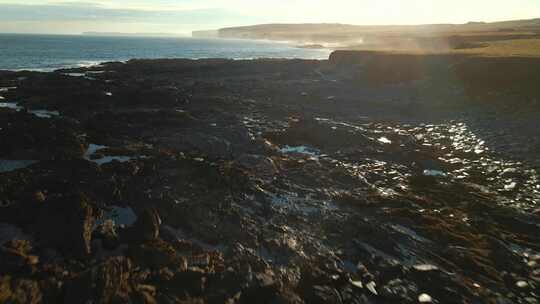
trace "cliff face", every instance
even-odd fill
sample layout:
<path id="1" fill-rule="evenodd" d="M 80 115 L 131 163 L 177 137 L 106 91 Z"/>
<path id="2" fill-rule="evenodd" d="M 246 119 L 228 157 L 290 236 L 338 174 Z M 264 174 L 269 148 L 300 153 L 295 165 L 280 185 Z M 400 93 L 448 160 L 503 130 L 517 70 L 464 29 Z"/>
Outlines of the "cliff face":
<path id="1" fill-rule="evenodd" d="M 219 30 L 219 37 L 226 38 L 255 39 L 261 39 L 303 42 L 329 42 L 339 41 L 361 36 L 362 34 L 359 30 L 359 26 L 339 24 L 268 24 L 266 25 L 260 25 L 241 27 L 225 28 Z"/>
<path id="2" fill-rule="evenodd" d="M 214 31 L 201 31 L 192 33 L 194 37 L 211 37 L 245 39 L 262 39 L 284 41 L 290 41 L 303 44 L 337 44 L 349 46 L 368 43 L 380 45 L 381 40 L 400 45 L 407 44 L 412 37 L 415 43 L 426 44 L 426 38 L 428 44 L 432 44 L 432 38 L 438 38 L 449 39 L 456 35 L 469 36 L 475 36 L 488 33 L 492 36 L 500 37 L 502 35 L 528 35 L 540 33 L 540 19 L 531 19 L 529 20 L 521 20 L 490 23 L 480 22 L 472 22 L 465 24 L 439 24 L 395 26 L 365 26 L 341 24 L 266 24 L 250 26 L 224 28 Z"/>

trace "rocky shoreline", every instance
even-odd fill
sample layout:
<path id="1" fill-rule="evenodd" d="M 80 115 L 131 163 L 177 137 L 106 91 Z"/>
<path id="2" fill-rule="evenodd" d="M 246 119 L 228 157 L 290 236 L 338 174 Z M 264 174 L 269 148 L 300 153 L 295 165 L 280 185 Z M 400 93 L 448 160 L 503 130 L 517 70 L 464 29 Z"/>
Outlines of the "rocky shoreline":
<path id="1" fill-rule="evenodd" d="M 539 167 L 540 137 L 536 126 L 540 111 L 536 84 L 539 62 L 458 56 L 408 56 L 359 52 L 336 52 L 326 61 L 292 60 L 138 60 L 49 73 L 0 71 L 0 303 L 532 303 L 540 302 L 540 196 Z M 506 78 L 485 72 L 495 66 Z"/>

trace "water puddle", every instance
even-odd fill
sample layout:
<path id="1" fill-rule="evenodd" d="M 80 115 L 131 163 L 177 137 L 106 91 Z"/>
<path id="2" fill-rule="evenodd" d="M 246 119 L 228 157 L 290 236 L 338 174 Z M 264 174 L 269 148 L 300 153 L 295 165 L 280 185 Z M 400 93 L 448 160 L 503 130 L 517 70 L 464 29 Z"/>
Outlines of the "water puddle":
<path id="1" fill-rule="evenodd" d="M 455 168 L 443 174 L 455 179 L 484 186 L 491 193 L 500 193 L 498 200 L 499 203 L 525 209 L 537 208 L 540 203 L 540 195 L 535 187 L 539 184 L 537 171 L 519 162 L 504 159 L 486 146 L 486 141 L 482 139 L 473 132 L 465 122 L 452 122 L 446 124 L 423 126 L 409 130 L 423 144 L 428 144 L 445 154 L 437 158 Z"/>
<path id="2" fill-rule="evenodd" d="M 357 131 L 363 132 L 367 132 L 367 129 L 361 126 L 345 122 L 332 120 L 333 119 L 319 117 L 317 118 L 315 118 L 315 120 L 323 123 L 326 123 L 333 126 L 339 126 L 351 129 Z"/>
<path id="3" fill-rule="evenodd" d="M 163 224 L 162 229 L 166 231 L 170 234 L 173 235 L 180 240 L 183 240 L 188 241 L 198 246 L 207 251 L 219 252 L 223 252 L 227 249 L 226 245 L 222 244 L 212 245 L 210 244 L 195 238 L 190 237 L 181 229 L 176 229 L 173 227 L 165 225 L 164 226 Z"/>
<path id="4" fill-rule="evenodd" d="M 25 234 L 24 234 L 22 230 L 15 226 L 10 224 L 4 223 L 0 223 L 0 246 L 1 246 L 8 242 L 12 240 L 30 240 L 31 238 Z"/>
<path id="5" fill-rule="evenodd" d="M 432 170 L 428 169 L 423 171 L 423 175 L 427 176 L 440 177 L 445 177 L 447 176 L 446 173 L 443 172 L 438 170 Z"/>
<path id="6" fill-rule="evenodd" d="M 137 220 L 137 216 L 131 207 L 112 206 L 110 211 L 105 212 L 104 220 L 113 220 L 116 225 L 128 227 L 133 225 Z"/>
<path id="7" fill-rule="evenodd" d="M 90 160 L 90 158 L 93 154 L 99 150 L 107 148 L 108 147 L 103 145 L 89 144 L 89 146 L 87 150 L 84 155 L 84 158 L 88 160 Z"/>
<path id="8" fill-rule="evenodd" d="M 289 214 L 312 215 L 324 214 L 325 213 L 332 210 L 336 210 L 337 208 L 333 203 L 326 201 L 316 200 L 309 197 L 300 197 L 296 194 L 280 194 L 278 195 L 271 195 L 271 202 L 272 206 Z"/>
<path id="9" fill-rule="evenodd" d="M 511 182 L 505 185 L 504 186 L 504 190 L 507 191 L 512 191 L 516 189 L 517 185 L 517 183 L 515 182 Z"/>
<path id="10" fill-rule="evenodd" d="M 83 77 L 87 75 L 84 73 L 63 73 L 63 75 L 73 77 Z"/>
<path id="11" fill-rule="evenodd" d="M 16 103 L 10 102 L 0 102 L 0 108 L 4 108 L 16 110 L 18 111 L 23 109 L 24 108 L 20 106 Z"/>
<path id="12" fill-rule="evenodd" d="M 431 264 L 417 264 L 419 265 L 414 265 L 413 268 L 418 271 L 422 272 L 426 272 L 439 270 L 440 269 L 436 266 Z"/>
<path id="13" fill-rule="evenodd" d="M 397 224 L 393 224 L 392 226 L 391 224 L 391 228 L 398 232 L 406 235 L 412 239 L 416 241 L 426 243 L 430 243 L 431 241 L 419 235 L 414 231 L 411 229 L 401 225 Z"/>
<path id="14" fill-rule="evenodd" d="M 134 159 L 143 159 L 148 157 L 146 156 L 104 156 L 100 158 L 94 158 L 93 156 L 97 151 L 108 148 L 108 146 L 99 145 L 93 144 L 89 144 L 89 146 L 82 158 L 100 165 L 106 164 L 115 161 L 121 162 L 121 163 L 130 161 Z"/>
<path id="15" fill-rule="evenodd" d="M 60 116 L 60 114 L 58 111 L 40 110 L 30 110 L 28 112 L 40 118 L 51 118 L 56 116 Z M 11 102 L 0 102 L 0 108 L 5 108 L 14 110 L 19 111 L 23 110 L 24 108 L 17 103 Z"/>
<path id="16" fill-rule="evenodd" d="M 338 206 L 333 202 L 326 200 L 316 198 L 312 193 L 301 195 L 295 192 L 287 191 L 272 192 L 257 186 L 257 188 L 268 200 L 273 209 L 285 214 L 293 214 L 303 216 L 321 216 L 326 214 L 329 212 L 338 210 Z"/>
<path id="17" fill-rule="evenodd" d="M 98 159 L 94 159 L 90 161 L 97 163 L 95 164 L 101 165 L 113 162 L 114 161 L 123 162 L 127 162 L 133 159 L 135 159 L 134 157 L 124 156 L 105 156 L 105 157 Z"/>
<path id="18" fill-rule="evenodd" d="M 391 144 L 392 142 L 392 141 L 385 137 L 381 137 L 377 140 L 381 143 L 386 144 Z"/>
<path id="19" fill-rule="evenodd" d="M 491 193 L 499 193 L 497 200 L 500 204 L 513 206 L 518 208 L 533 209 L 540 205 L 540 176 L 537 170 L 518 162 L 504 159 L 488 147 L 487 140 L 479 137 L 466 123 L 453 121 L 439 124 L 392 124 L 368 122 L 357 123 L 343 122 L 327 118 L 315 118 L 318 122 L 332 128 L 357 135 L 359 139 L 366 138 L 381 144 L 374 150 L 368 145 L 360 149 L 343 149 L 324 158 L 330 160 L 334 166 L 341 166 L 347 170 L 349 175 L 357 177 L 378 189 L 382 196 L 392 196 L 392 190 L 399 192 L 405 190 L 407 177 L 413 175 L 416 169 L 410 167 L 413 162 L 421 166 L 423 176 L 445 177 L 454 182 L 481 185 Z M 314 155 L 313 150 L 308 147 L 284 147 L 281 151 Z M 390 147 L 399 145 L 399 150 Z"/>
<path id="20" fill-rule="evenodd" d="M 106 73 L 104 72 L 112 72 L 110 71 L 101 70 L 98 70 L 94 71 L 87 71 L 86 74 L 94 75 Z"/>
<path id="21" fill-rule="evenodd" d="M 395 190 L 388 188 L 376 188 L 377 191 L 381 197 L 393 197 L 398 195 L 398 194 Z"/>
<path id="22" fill-rule="evenodd" d="M 86 71 L 88 72 L 80 73 L 75 72 L 69 73 L 62 73 L 62 75 L 70 77 L 75 77 L 84 78 L 88 80 L 96 80 L 96 78 L 91 76 L 95 76 L 103 73 L 106 71 Z"/>
<path id="23" fill-rule="evenodd" d="M 37 160 L 8 160 L 0 159 L 0 173 L 15 171 L 17 170 L 26 168 L 38 162 Z"/>
<path id="24" fill-rule="evenodd" d="M 319 156 L 320 152 L 319 150 L 306 146 L 289 146 L 287 145 L 280 149 L 281 152 L 285 154 L 302 154 L 312 156 L 314 157 Z"/>
<path id="25" fill-rule="evenodd" d="M 61 114 L 57 111 L 39 110 L 33 110 L 29 112 L 41 118 L 51 118 L 54 116 L 58 116 Z"/>
<path id="26" fill-rule="evenodd" d="M 8 92 L 8 91 L 13 89 L 17 89 L 17 87 L 0 87 L 0 92 Z"/>
<path id="27" fill-rule="evenodd" d="M 388 261 L 393 261 L 397 262 L 398 260 L 397 258 L 382 251 L 378 249 L 367 243 L 358 241 L 355 243 L 361 247 L 361 248 L 372 256 L 376 257 L 380 257 Z"/>

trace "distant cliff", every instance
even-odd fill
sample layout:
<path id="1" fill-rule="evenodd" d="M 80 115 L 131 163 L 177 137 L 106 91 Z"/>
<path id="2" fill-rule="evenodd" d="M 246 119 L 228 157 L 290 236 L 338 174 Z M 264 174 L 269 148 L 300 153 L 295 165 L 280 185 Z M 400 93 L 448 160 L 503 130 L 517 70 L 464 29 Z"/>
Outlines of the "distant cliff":
<path id="1" fill-rule="evenodd" d="M 224 28 L 219 30 L 219 37 L 226 38 L 261 39 L 278 40 L 303 41 L 324 41 L 342 39 L 355 35 L 359 31 L 359 26 L 339 24 L 267 24 L 260 25 L 240 27 Z"/>
<path id="2" fill-rule="evenodd" d="M 395 25 L 381 26 L 366 26 L 342 24 L 328 24 L 322 23 L 300 24 L 267 24 L 248 26 L 223 28 L 218 30 L 193 32 L 193 37 L 209 37 L 226 38 L 249 39 L 262 39 L 286 41 L 291 41 L 300 43 L 345 42 L 352 42 L 368 37 L 392 37 L 426 35 L 452 35 L 465 32 L 508 31 L 540 31 L 540 19 L 532 19 L 528 20 L 520 20 L 489 23 L 483 22 L 471 22 L 464 24 L 438 24 L 394 26 Z"/>

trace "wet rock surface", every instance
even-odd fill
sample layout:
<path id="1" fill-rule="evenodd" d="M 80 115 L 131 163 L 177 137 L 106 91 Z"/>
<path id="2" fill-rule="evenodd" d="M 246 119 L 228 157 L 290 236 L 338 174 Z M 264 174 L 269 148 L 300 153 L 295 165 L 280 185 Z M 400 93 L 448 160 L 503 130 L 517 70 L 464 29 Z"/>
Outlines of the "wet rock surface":
<path id="1" fill-rule="evenodd" d="M 497 101 L 487 105 L 468 95 L 453 78 L 424 79 L 395 84 L 401 77 L 391 76 L 391 81 L 361 82 L 362 67 L 324 61 L 276 60 L 240 61 L 218 60 L 137 60 L 53 73 L 0 72 L 1 102 L 15 105 L 0 109 L 0 303 L 484 303 L 537 303 L 540 292 L 540 206 L 538 108 L 534 103 L 515 103 L 513 112 Z M 46 118 L 29 112 L 36 109 L 59 112 Z M 520 98 L 500 92 L 498 99 Z"/>

